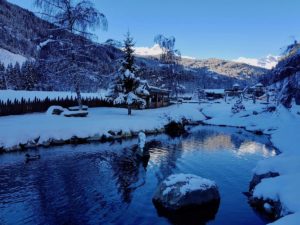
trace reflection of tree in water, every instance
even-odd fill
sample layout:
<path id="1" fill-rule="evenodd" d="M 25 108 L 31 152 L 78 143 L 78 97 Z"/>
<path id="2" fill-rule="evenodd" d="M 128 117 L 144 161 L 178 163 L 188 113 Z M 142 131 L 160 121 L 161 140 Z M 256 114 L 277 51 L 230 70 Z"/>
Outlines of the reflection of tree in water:
<path id="1" fill-rule="evenodd" d="M 66 160 L 60 159 L 56 162 L 52 160 L 44 163 L 38 168 L 44 173 L 38 173 L 36 177 L 35 187 L 38 193 L 39 199 L 39 208 L 41 213 L 47 222 L 51 221 L 55 224 L 83 224 L 90 220 L 90 209 L 94 207 L 98 209 L 102 209 L 107 206 L 107 190 L 112 184 L 104 181 L 109 180 L 104 176 L 99 177 L 97 167 L 95 166 L 90 166 L 101 156 L 97 155 L 80 155 Z M 106 210 L 99 212 L 98 210 L 99 215 L 94 218 L 101 222 L 103 216 L 110 211 L 113 211 L 114 204 L 111 204 Z M 96 189 L 100 186 L 101 190 Z M 109 186 L 104 188 L 104 185 Z"/>
<path id="2" fill-rule="evenodd" d="M 143 166 L 143 161 L 137 160 L 132 149 L 124 149 L 122 155 L 113 153 L 111 156 L 111 166 L 113 171 L 114 171 L 113 175 L 116 180 L 118 190 L 121 195 L 124 202 L 128 204 L 132 201 L 132 195 L 133 191 L 145 184 L 145 169 Z"/>
<path id="3" fill-rule="evenodd" d="M 240 135 L 231 135 L 231 140 L 233 144 L 235 147 L 235 149 L 239 149 L 242 144 L 244 143 L 245 139 L 245 138 Z"/>

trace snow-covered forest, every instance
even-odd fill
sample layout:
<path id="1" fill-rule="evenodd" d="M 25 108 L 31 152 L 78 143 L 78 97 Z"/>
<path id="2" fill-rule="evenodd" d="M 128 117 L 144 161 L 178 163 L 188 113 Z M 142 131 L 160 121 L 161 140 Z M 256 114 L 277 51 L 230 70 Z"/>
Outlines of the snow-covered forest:
<path id="1" fill-rule="evenodd" d="M 163 2 L 157 10 L 165 10 L 161 15 L 157 13 L 157 19 L 146 20 L 148 13 L 144 13 L 145 20 L 139 30 L 135 29 L 136 19 L 121 18 L 117 13 L 118 4 L 97 2 L 88 0 L 34 0 L 29 4 L 16 0 L 0 0 L 0 224 L 59 224 L 188 224 L 249 224 L 300 225 L 300 151 L 300 45 L 295 37 L 284 47 L 277 45 L 281 55 L 269 55 L 264 59 L 248 58 L 241 56 L 236 59 L 221 59 L 225 48 L 215 52 L 210 40 L 217 36 L 243 39 L 241 30 L 235 35 L 236 29 L 229 34 L 223 28 L 225 17 L 220 12 L 205 31 L 198 36 L 197 43 L 188 42 L 200 32 L 194 27 L 186 33 L 169 24 L 170 9 Z M 271 46 L 266 44 L 251 44 L 252 49 L 229 41 L 230 53 L 246 48 L 250 52 Z M 206 59 L 186 56 L 185 52 L 193 52 L 199 45 L 205 50 L 208 45 L 212 50 Z M 124 21 L 131 21 L 127 30 L 122 31 L 122 39 L 116 34 Z M 137 17 L 141 6 L 137 4 L 127 3 L 133 7 L 132 12 Z M 182 13 L 181 3 L 173 2 L 174 10 Z M 141 43 L 150 43 L 155 47 L 139 47 Z M 281 3 L 282 14 L 290 3 Z M 252 30 L 254 22 L 243 20 Z M 212 29 L 222 22 L 222 29 Z M 179 27 L 182 21 L 177 13 Z M 108 39 L 99 38 L 103 33 Z M 184 16 L 193 19 L 193 14 Z M 220 5 L 215 4 L 216 9 L 221 9 Z M 183 5 L 191 10 L 190 5 Z"/>

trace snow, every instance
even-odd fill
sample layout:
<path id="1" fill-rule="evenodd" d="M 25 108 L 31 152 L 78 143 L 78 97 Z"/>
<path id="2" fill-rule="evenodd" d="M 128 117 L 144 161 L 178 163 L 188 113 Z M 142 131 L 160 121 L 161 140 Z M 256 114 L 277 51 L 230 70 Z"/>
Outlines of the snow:
<path id="1" fill-rule="evenodd" d="M 283 175 L 276 177 L 265 179 L 258 185 L 256 187 L 253 194 L 254 197 L 266 199 L 271 199 L 275 201 L 280 201 L 282 206 L 281 212 L 281 216 L 284 216 L 290 213 L 296 212 L 300 212 L 300 192 L 299 194 L 300 179 L 294 179 L 300 176 L 300 172 L 295 171 L 293 174 Z"/>
<path id="2" fill-rule="evenodd" d="M 135 52 L 136 55 L 147 56 L 154 56 L 162 54 L 162 50 L 158 44 L 153 45 L 155 46 L 149 47 L 136 47 L 134 48 Z"/>
<path id="3" fill-rule="evenodd" d="M 60 92 L 40 91 L 25 91 L 5 90 L 0 90 L 0 101 L 4 101 L 5 102 L 8 100 L 14 101 L 15 99 L 20 100 L 23 98 L 27 100 L 33 100 L 36 98 L 40 100 L 43 100 L 47 98 L 47 97 L 51 100 L 58 99 L 56 98 L 61 98 L 61 99 L 69 97 L 69 98 L 73 97 L 73 100 L 77 96 L 75 92 Z M 97 93 L 81 93 L 82 98 L 93 97 L 99 97 L 97 98 L 105 97 L 106 93 L 106 90 L 101 90 Z"/>
<path id="4" fill-rule="evenodd" d="M 133 110 L 133 116 L 127 116 L 127 109 L 121 108 L 95 108 L 89 110 L 89 115 L 85 118 L 68 118 L 61 116 L 50 116 L 45 113 L 40 113 L 17 116 L 12 116 L 0 117 L 1 130 L 6 131 L 0 133 L 0 146 L 9 149 L 21 143 L 27 143 L 40 137 L 38 141 L 41 144 L 53 139 L 58 140 L 67 140 L 75 136 L 80 138 L 93 137 L 97 136 L 100 137 L 104 134 L 109 136 L 108 131 L 138 132 L 163 128 L 168 121 L 169 117 L 175 120 L 179 120 L 184 117 L 194 121 L 203 121 L 208 124 L 242 127 L 250 131 L 260 131 L 270 135 L 270 139 L 274 145 L 281 151 L 281 154 L 258 162 L 257 166 L 253 169 L 253 173 L 260 174 L 266 173 L 270 171 L 279 173 L 280 177 L 266 178 L 254 188 L 254 196 L 281 202 L 283 208 L 281 213 L 283 217 L 271 224 L 274 225 L 279 225 L 283 224 L 288 225 L 300 224 L 300 153 L 299 149 L 300 143 L 300 106 L 293 105 L 292 109 L 287 109 L 282 106 L 278 106 L 276 112 L 268 112 L 266 107 L 274 105 L 274 103 L 267 104 L 264 100 L 257 100 L 255 105 L 252 100 L 245 99 L 243 103 L 245 110 L 233 114 L 231 109 L 238 98 L 228 97 L 226 102 L 221 100 L 198 104 L 186 103 L 174 105 L 165 108 L 141 110 Z M 257 147 L 250 144 L 242 147 L 241 154 L 245 154 L 252 151 Z M 192 185 L 182 189 L 182 192 L 191 191 L 196 183 L 191 182 Z M 183 177 L 178 178 L 168 181 L 170 185 Z M 35 94 L 30 95 L 26 94 L 27 98 L 32 98 Z M 0 98 L 8 98 L 3 96 L 0 91 Z M 205 116 L 212 117 L 207 121 Z M 260 150 L 264 153 L 264 148 Z"/>
<path id="5" fill-rule="evenodd" d="M 166 178 L 167 179 L 163 181 L 163 184 L 167 186 L 162 195 L 166 195 L 174 189 L 175 189 L 177 184 L 179 183 L 183 183 L 183 184 L 180 188 L 180 192 L 183 196 L 184 195 L 190 192 L 198 190 L 206 190 L 212 187 L 216 187 L 216 186 L 215 182 L 192 174 L 173 174 Z"/>
<path id="6" fill-rule="evenodd" d="M 254 105 L 251 100 L 243 101 L 246 110 L 233 115 L 230 110 L 235 101 L 229 99 L 227 103 L 223 102 L 217 104 L 213 103 L 203 106 L 203 114 L 214 117 L 206 122 L 210 124 L 244 127 L 251 131 L 260 130 L 271 135 L 271 141 L 282 153 L 275 157 L 263 160 L 259 162 L 253 172 L 257 174 L 261 174 L 269 172 L 277 172 L 281 175 L 278 177 L 263 179 L 261 183 L 257 185 L 254 191 L 254 196 L 281 202 L 283 208 L 281 213 L 283 216 L 292 213 L 296 213 L 285 217 L 284 217 L 273 223 L 276 224 L 284 224 L 288 225 L 293 224 L 300 224 L 300 163 L 300 154 L 299 150 L 300 142 L 300 116 L 298 113 L 300 110 L 300 106 L 293 105 L 291 111 L 280 105 L 274 113 L 266 112 L 266 103 L 260 100 Z M 258 115 L 253 115 L 253 111 L 258 112 Z M 269 106 L 274 105 L 272 102 Z"/>
<path id="7" fill-rule="evenodd" d="M 56 41 L 52 39 L 49 39 L 45 40 L 46 41 L 40 43 L 37 48 L 39 50 L 40 50 L 44 47 L 50 43 Z"/>
<path id="8" fill-rule="evenodd" d="M 295 214 L 291 214 L 284 217 L 273 223 L 271 224 L 274 225 L 299 225 L 300 223 L 300 213 L 293 213 Z"/>
<path id="9" fill-rule="evenodd" d="M 158 44 L 155 44 L 151 47 L 135 47 L 134 50 L 135 50 L 134 54 L 141 56 L 156 56 L 161 55 L 163 51 L 162 50 Z M 195 57 L 187 56 L 182 56 L 182 58 L 191 59 L 196 59 Z"/>
<path id="10" fill-rule="evenodd" d="M 204 89 L 205 92 L 208 93 L 223 94 L 224 94 L 225 90 L 223 89 Z"/>
<path id="11" fill-rule="evenodd" d="M 144 149 L 146 141 L 146 136 L 144 132 L 140 132 L 138 136 L 139 138 L 139 147 L 140 149 Z"/>
<path id="12" fill-rule="evenodd" d="M 89 115 L 85 118 L 69 118 L 62 116 L 52 116 L 42 113 L 29 114 L 18 116 L 10 116 L 0 117 L 1 130 L 6 132 L 0 132 L 0 148 L 3 147 L 7 149 L 11 148 L 20 144 L 24 144 L 35 141 L 39 137 L 39 144 L 46 143 L 50 140 L 68 140 L 75 136 L 79 138 L 98 137 L 105 135 L 109 136 L 108 131 L 118 131 L 122 130 L 125 133 L 145 131 L 149 130 L 162 129 L 168 122 L 169 117 L 177 121 L 178 121 L 185 117 L 194 121 L 200 121 L 204 119 L 204 116 L 200 113 L 198 104 L 183 104 L 179 105 L 174 105 L 169 107 L 156 109 L 138 110 L 133 110 L 132 116 L 127 116 L 127 109 L 121 108 L 110 108 L 106 107 L 89 109 Z"/>
<path id="13" fill-rule="evenodd" d="M 50 106 L 47 111 L 46 114 L 49 115 L 53 115 L 53 111 L 56 110 L 63 112 L 67 110 L 67 109 L 64 108 L 60 106 Z"/>
<path id="14" fill-rule="evenodd" d="M 16 54 L 9 51 L 5 49 L 0 48 L 0 62 L 4 63 L 5 67 L 6 66 L 11 63 L 12 64 L 14 65 L 15 64 L 18 62 L 21 66 L 25 61 L 29 60 L 27 58 L 19 54 Z"/>
<path id="15" fill-rule="evenodd" d="M 280 59 L 280 56 L 278 56 L 268 55 L 267 57 L 259 59 L 253 58 L 240 57 L 237 59 L 233 60 L 234 62 L 243 63 L 254 66 L 259 67 L 261 67 L 267 69 L 271 69 L 275 67 L 278 63 Z"/>

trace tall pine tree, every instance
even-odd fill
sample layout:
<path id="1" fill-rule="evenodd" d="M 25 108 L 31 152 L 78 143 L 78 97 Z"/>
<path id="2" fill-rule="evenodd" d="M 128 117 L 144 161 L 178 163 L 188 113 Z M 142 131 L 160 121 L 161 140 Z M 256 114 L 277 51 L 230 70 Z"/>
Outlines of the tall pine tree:
<path id="1" fill-rule="evenodd" d="M 5 68 L 4 64 L 0 62 L 0 90 L 1 90 L 8 88 L 6 86 L 6 79 L 5 75 L 6 76 L 5 72 Z"/>
<path id="2" fill-rule="evenodd" d="M 131 115 L 131 109 L 133 105 L 136 105 L 143 109 L 146 105 L 146 101 L 142 97 L 150 94 L 148 92 L 144 87 L 145 86 L 143 82 L 141 82 L 140 78 L 136 77 L 135 73 L 137 69 L 134 58 L 134 43 L 133 39 L 128 32 L 124 41 L 124 58 L 122 62 L 121 66 L 119 70 L 115 75 L 114 79 L 110 87 L 109 93 L 109 97 L 115 105 L 123 105 L 123 104 L 127 105 L 128 111 L 128 115 Z"/>

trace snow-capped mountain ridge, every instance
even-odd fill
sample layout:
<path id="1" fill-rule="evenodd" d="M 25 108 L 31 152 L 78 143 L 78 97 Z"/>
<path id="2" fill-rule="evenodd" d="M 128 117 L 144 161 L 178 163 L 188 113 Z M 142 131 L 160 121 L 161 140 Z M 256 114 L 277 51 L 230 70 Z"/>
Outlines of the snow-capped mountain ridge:
<path id="1" fill-rule="evenodd" d="M 280 56 L 277 56 L 269 55 L 267 56 L 259 59 L 253 58 L 240 57 L 237 59 L 233 60 L 234 62 L 243 63 L 250 65 L 267 69 L 271 69 L 275 67 L 278 63 L 280 59 Z"/>
<path id="2" fill-rule="evenodd" d="M 161 54 L 163 53 L 161 52 L 163 52 L 161 48 L 158 44 L 155 44 L 151 47 L 136 47 L 134 48 L 135 52 L 136 55 L 143 56 L 157 56 Z M 189 56 L 182 56 L 182 58 L 191 59 L 196 59 L 195 57 Z"/>

